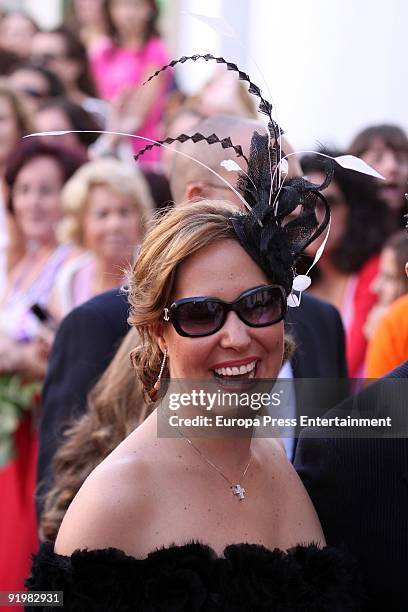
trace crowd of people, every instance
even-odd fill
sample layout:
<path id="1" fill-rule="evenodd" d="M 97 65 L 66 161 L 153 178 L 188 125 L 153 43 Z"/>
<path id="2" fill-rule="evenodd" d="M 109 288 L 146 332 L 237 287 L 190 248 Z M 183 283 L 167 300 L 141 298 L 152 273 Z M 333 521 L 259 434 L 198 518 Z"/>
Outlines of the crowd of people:
<path id="1" fill-rule="evenodd" d="M 408 354 L 408 238 L 404 220 L 408 182 L 408 137 L 402 127 L 389 124 L 369 126 L 357 134 L 344 152 L 323 148 L 314 154 L 295 154 L 289 142 L 258 114 L 256 96 L 233 73 L 220 64 L 209 82 L 194 97 L 183 94 L 172 71 L 160 69 L 171 61 L 158 25 L 159 12 L 156 0 L 71 0 L 62 24 L 50 31 L 42 30 L 26 12 L 8 12 L 0 17 L 0 473 L 0 591 L 23 591 L 26 578 L 29 590 L 66 590 L 68 610 L 124 609 L 138 598 L 140 610 L 164 610 L 169 597 L 177 610 L 271 610 L 276 603 L 283 610 L 377 610 L 392 597 L 406 610 L 401 566 L 408 557 L 395 541 L 395 555 L 366 554 L 364 537 L 348 542 L 347 508 L 342 514 L 344 525 L 333 515 L 336 480 L 339 472 L 325 464 L 330 485 L 321 485 L 318 465 L 333 451 L 342 459 L 348 452 L 370 472 L 369 446 L 315 447 L 295 429 L 283 440 L 193 438 L 181 429 L 178 439 L 157 439 L 155 401 L 162 379 L 227 379 L 252 366 L 254 378 L 341 379 L 364 397 L 367 380 L 389 375 L 406 378 Z M 270 151 L 290 153 L 278 193 L 274 216 L 262 209 L 262 198 L 283 174 L 271 165 Z M 225 473 L 240 474 L 254 500 L 253 505 L 225 497 Z M 346 153 L 362 159 L 384 178 L 379 178 L 327 162 Z M 312 279 L 297 307 L 286 309 L 286 300 L 292 296 L 293 270 Z M 379 476 L 370 498 L 375 516 L 386 522 L 387 512 L 377 504 L 382 481 Z M 397 471 L 408 472 L 406 440 L 399 440 Z M 92 558 L 74 556 L 83 548 L 121 550 Z M 286 589 L 265 586 L 275 570 L 288 583 Z M 62 578 L 67 556 L 83 570 Z M 395 456 L 389 440 L 387 448 L 374 447 L 380 461 Z M 193 296 L 207 296 L 195 322 Z M 337 548 L 345 544 L 361 571 Z M 401 499 L 397 481 L 388 498 Z M 247 207 L 256 212 L 254 228 Z M 31 555 L 41 548 L 33 569 Z M 193 576 L 181 575 L 194 564 Z M 97 581 L 107 582 L 98 594 Z"/>

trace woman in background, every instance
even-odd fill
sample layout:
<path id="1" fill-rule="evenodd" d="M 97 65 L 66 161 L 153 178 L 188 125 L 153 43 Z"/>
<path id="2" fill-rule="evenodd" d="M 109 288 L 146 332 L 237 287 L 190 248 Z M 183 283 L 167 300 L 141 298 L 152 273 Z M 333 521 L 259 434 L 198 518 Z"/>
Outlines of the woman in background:
<path id="1" fill-rule="evenodd" d="M 377 296 L 378 300 L 369 315 L 365 327 L 365 334 L 368 340 L 372 337 L 379 322 L 394 301 L 408 292 L 408 280 L 405 271 L 406 262 L 408 261 L 408 239 L 406 230 L 402 230 L 392 235 L 386 242 L 381 253 L 379 264 L 379 270 L 377 276 L 373 279 L 372 290 Z"/>
<path id="2" fill-rule="evenodd" d="M 376 323 L 369 342 L 366 359 L 366 378 L 377 378 L 383 376 L 408 359 L 408 238 L 405 230 L 394 235 L 386 244 L 381 256 L 380 273 L 374 287 L 380 296 L 380 300 L 394 300 Z"/>
<path id="3" fill-rule="evenodd" d="M 47 144 L 37 139 L 23 141 L 15 151 L 8 164 L 5 174 L 5 182 L 8 189 L 7 208 L 14 220 L 22 240 L 23 252 L 21 259 L 11 268 L 5 292 L 0 303 L 0 311 L 2 316 L 0 338 L 0 371 L 18 372 L 30 377 L 42 376 L 45 372 L 46 360 L 38 358 L 36 336 L 39 329 L 37 317 L 32 313 L 31 308 L 34 304 L 47 307 L 57 274 L 72 250 L 70 246 L 59 244 L 56 233 L 57 226 L 62 216 L 61 191 L 64 184 L 85 159 L 68 149 Z"/>
<path id="4" fill-rule="evenodd" d="M 97 98 L 95 86 L 90 71 L 86 49 L 77 34 L 62 26 L 48 32 L 40 32 L 33 38 L 31 59 L 35 64 L 46 67 L 57 75 L 63 84 L 66 96 L 74 103 L 78 104 L 86 111 L 94 115 L 100 127 L 103 127 L 106 116 L 106 104 Z"/>
<path id="5" fill-rule="evenodd" d="M 23 252 L 22 257 L 11 269 L 6 290 L 0 302 L 0 371 L 2 388 L 7 390 L 17 384 L 19 396 L 12 401 L 18 402 L 29 393 L 24 411 L 18 410 L 8 435 L 10 451 L 7 457 L 3 456 L 0 471 L 0 590 L 21 590 L 30 561 L 30 554 L 36 549 L 37 537 L 34 503 L 35 475 L 37 456 L 37 444 L 36 425 L 38 403 L 28 385 L 32 381 L 43 381 L 51 339 L 37 317 L 46 322 L 47 316 L 46 309 L 57 274 L 73 247 L 59 245 L 56 234 L 57 225 L 62 215 L 61 190 L 64 183 L 84 160 L 68 150 L 46 144 L 39 139 L 30 139 L 22 142 L 11 157 L 5 172 L 5 182 L 8 188 L 7 209 L 14 219 L 22 240 Z"/>
<path id="6" fill-rule="evenodd" d="M 334 305 L 340 311 L 346 334 L 347 363 L 350 377 L 354 378 L 363 377 L 363 367 L 367 341 L 364 335 L 364 327 L 368 314 L 376 302 L 376 296 L 372 291 L 372 282 L 378 272 L 379 254 L 389 232 L 389 213 L 385 204 L 379 198 L 376 185 L 373 178 L 345 169 L 336 164 L 334 170 L 334 177 L 330 184 L 323 192 L 331 207 L 332 217 L 330 233 L 323 256 L 312 271 L 312 283 L 310 292 Z M 320 184 L 325 176 L 326 162 L 318 155 L 309 155 L 301 159 L 303 171 L 311 182 Z M 308 255 L 314 255 L 309 247 Z M 310 261 L 305 263 L 306 270 Z M 337 153 L 329 152 L 335 157 Z"/>
<path id="7" fill-rule="evenodd" d="M 64 216 L 58 233 L 62 241 L 76 246 L 77 256 L 72 258 L 61 268 L 54 291 L 51 310 L 58 321 L 73 308 L 99 293 L 120 286 L 124 281 L 124 272 L 133 261 L 139 244 L 143 237 L 153 209 L 153 204 L 146 181 L 140 171 L 136 168 L 114 159 L 102 159 L 87 163 L 68 181 L 62 193 Z"/>
<path id="8" fill-rule="evenodd" d="M 52 135 L 42 136 L 45 141 L 63 145 L 73 148 L 80 148 L 84 154 L 88 154 L 88 148 L 98 139 L 98 134 L 90 133 L 86 133 L 89 131 L 98 131 L 100 127 L 93 115 L 77 104 L 64 97 L 57 97 L 44 102 L 39 108 L 35 116 L 36 131 L 41 132 L 86 130 L 82 133 L 69 133 L 61 135 Z"/>
<path id="9" fill-rule="evenodd" d="M 1 49 L 14 54 L 21 59 L 27 59 L 30 53 L 32 40 L 36 32 L 38 32 L 38 26 L 28 14 L 22 11 L 10 11 L 3 16 L 0 20 L 0 45 Z"/>
<path id="10" fill-rule="evenodd" d="M 163 113 L 168 81 L 166 73 L 144 87 L 140 87 L 149 76 L 168 61 L 167 49 L 158 34 L 157 26 L 158 10 L 156 0 L 106 0 L 106 5 L 112 25 L 112 36 L 98 41 L 90 50 L 90 59 L 92 71 L 99 93 L 102 98 L 111 102 L 113 106 L 113 112 L 107 123 L 107 130 L 136 134 L 156 140 L 161 138 L 160 124 Z M 144 155 L 141 164 L 155 163 L 159 160 L 160 150 L 156 148 Z M 147 144 L 143 140 L 131 139 L 135 154 Z M 105 139 L 106 147 L 116 147 L 118 137 L 106 135 Z"/>
<path id="11" fill-rule="evenodd" d="M 58 76 L 53 72 L 42 66 L 26 62 L 16 64 L 8 71 L 9 81 L 14 90 L 18 91 L 22 96 L 28 110 L 33 114 L 38 110 L 39 106 L 47 100 L 55 97 L 64 95 L 64 87 Z"/>
<path id="12" fill-rule="evenodd" d="M 1 77 L 0 82 L 0 183 L 3 183 L 4 174 L 12 152 L 23 135 L 29 133 L 32 128 L 28 113 L 22 98 L 10 85 L 8 79 Z M 22 255 L 22 246 L 17 226 L 13 218 L 6 210 L 3 194 L 3 188 L 0 192 L 0 299 L 6 287 L 8 271 L 18 260 Z"/>
<path id="13" fill-rule="evenodd" d="M 106 10 L 104 6 L 104 0 L 71 0 L 68 6 L 68 10 L 64 22 L 66 27 L 79 35 L 83 43 L 87 47 L 92 44 L 98 39 L 107 35 L 110 30 L 110 25 Z"/>
<path id="14" fill-rule="evenodd" d="M 387 204 L 394 222 L 394 226 L 396 230 L 401 226 L 401 217 L 406 211 L 406 203 L 404 195 L 407 190 L 408 172 L 408 138 L 403 129 L 395 125 L 384 124 L 371 126 L 357 134 L 350 145 L 348 152 L 361 158 L 374 168 L 383 176 L 385 180 L 378 180 L 378 187 L 380 196 Z"/>

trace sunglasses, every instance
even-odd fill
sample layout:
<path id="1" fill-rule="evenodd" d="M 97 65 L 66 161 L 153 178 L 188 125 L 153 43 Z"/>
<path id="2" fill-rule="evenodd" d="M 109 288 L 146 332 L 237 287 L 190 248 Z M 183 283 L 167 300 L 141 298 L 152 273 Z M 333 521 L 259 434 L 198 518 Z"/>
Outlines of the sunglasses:
<path id="1" fill-rule="evenodd" d="M 208 297 L 196 297 L 180 299 L 172 303 L 170 307 L 164 309 L 163 317 L 166 322 L 171 322 L 179 335 L 187 337 L 202 337 L 212 335 L 222 328 L 230 311 L 234 311 L 243 323 L 254 328 L 270 326 L 283 320 L 287 311 L 287 302 L 284 289 L 279 285 L 267 285 L 247 290 L 243 293 L 233 302 L 227 302 L 220 299 Z"/>

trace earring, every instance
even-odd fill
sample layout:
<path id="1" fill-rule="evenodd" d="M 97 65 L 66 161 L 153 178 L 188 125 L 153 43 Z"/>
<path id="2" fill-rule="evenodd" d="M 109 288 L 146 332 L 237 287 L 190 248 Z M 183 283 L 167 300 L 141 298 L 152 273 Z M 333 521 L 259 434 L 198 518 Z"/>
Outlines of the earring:
<path id="1" fill-rule="evenodd" d="M 161 386 L 161 380 L 165 365 L 168 353 L 167 347 L 166 349 L 165 347 L 163 354 L 163 358 L 161 364 L 160 370 L 156 381 L 153 387 L 148 393 L 148 394 L 150 398 L 153 402 L 156 401 L 158 392 Z"/>

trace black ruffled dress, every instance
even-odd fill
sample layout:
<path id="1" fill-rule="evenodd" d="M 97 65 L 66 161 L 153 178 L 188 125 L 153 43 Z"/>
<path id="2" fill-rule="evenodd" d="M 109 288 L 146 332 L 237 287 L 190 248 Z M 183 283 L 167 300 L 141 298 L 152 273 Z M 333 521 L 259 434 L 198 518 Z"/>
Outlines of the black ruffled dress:
<path id="1" fill-rule="evenodd" d="M 115 548 L 87 551 L 75 551 L 70 558 L 53 553 L 53 543 L 45 543 L 35 557 L 31 575 L 26 582 L 29 591 L 63 591 L 63 607 L 42 607 L 28 605 L 25 610 L 45 610 L 87 612 L 119 611 L 128 612 L 301 612 L 354 612 L 362 609 L 362 596 L 354 564 L 338 549 L 328 547 L 320 549 L 313 545 L 296 547 L 285 553 L 276 549 L 272 551 L 258 545 L 241 544 L 227 546 L 222 557 L 218 557 L 210 547 L 197 543 L 160 549 L 139 560 Z"/>

